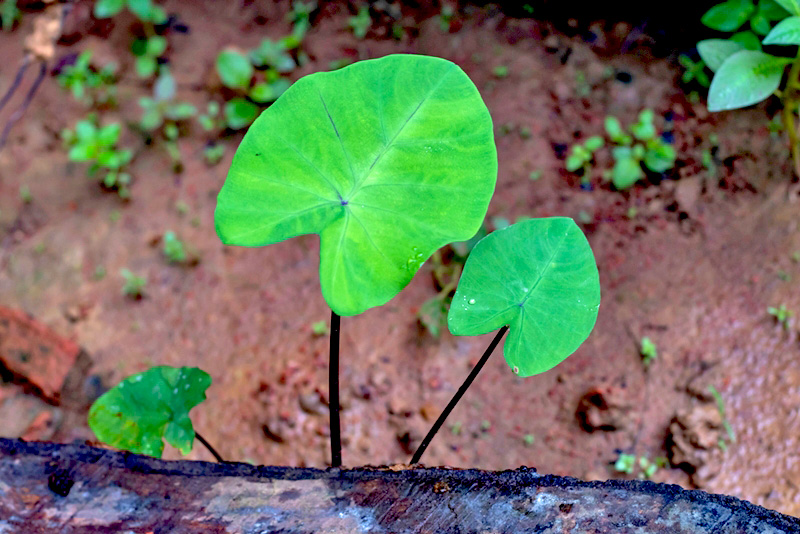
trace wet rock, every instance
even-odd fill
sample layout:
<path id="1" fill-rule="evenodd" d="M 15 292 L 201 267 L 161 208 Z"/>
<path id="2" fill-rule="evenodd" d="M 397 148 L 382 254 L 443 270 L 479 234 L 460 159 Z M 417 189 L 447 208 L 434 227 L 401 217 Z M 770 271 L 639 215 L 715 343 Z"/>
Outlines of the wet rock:
<path id="1" fill-rule="evenodd" d="M 582 429 L 588 432 L 600 431 L 614 431 L 628 428 L 631 423 L 633 403 L 629 400 L 627 390 L 619 386 L 610 385 L 592 388 L 580 398 L 576 411 L 576 416 Z"/>

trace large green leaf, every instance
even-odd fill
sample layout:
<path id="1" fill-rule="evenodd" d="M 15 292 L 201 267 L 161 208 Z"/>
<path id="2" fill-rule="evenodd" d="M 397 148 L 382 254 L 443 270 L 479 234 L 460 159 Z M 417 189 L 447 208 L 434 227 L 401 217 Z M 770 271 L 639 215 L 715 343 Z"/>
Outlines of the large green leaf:
<path id="1" fill-rule="evenodd" d="M 354 315 L 389 301 L 406 286 L 423 262 L 437 249 L 450 242 L 472 238 L 483 221 L 496 180 L 497 160 L 490 115 L 473 83 L 457 65 L 439 58 L 410 55 L 391 55 L 383 58 L 359 62 L 339 70 L 312 74 L 298 80 L 252 124 L 237 151 L 225 183 L 219 195 L 215 216 L 217 232 L 224 243 L 248 246 L 266 245 L 304 234 L 320 234 L 320 276 L 322 293 L 332 310 L 341 315 Z"/>
<path id="2" fill-rule="evenodd" d="M 777 57 L 758 51 L 742 50 L 728 57 L 717 71 L 713 79 L 709 90 L 708 107 L 709 111 L 718 111 L 742 108 L 759 102 L 767 98 L 779 87 L 784 69 L 791 60 Z"/>
<path id="3" fill-rule="evenodd" d="M 776 25 L 763 40 L 763 44 L 768 45 L 774 44 L 779 45 L 796 45 L 800 44 L 800 16 L 792 16 L 783 20 Z"/>
<path id="4" fill-rule="evenodd" d="M 744 49 L 742 45 L 734 41 L 726 39 L 707 39 L 698 42 L 696 47 L 701 58 L 712 71 L 716 72 L 728 57 L 737 52 Z"/>
<path id="5" fill-rule="evenodd" d="M 480 335 L 509 324 L 509 333 L 504 345 L 504 357 L 514 373 L 523 376 L 531 376 L 551 369 L 572 354 L 588 336 L 596 321 L 600 300 L 600 287 L 597 267 L 590 247 L 584 235 L 572 219 L 559 217 L 526 220 L 490 234 L 476 245 L 467 260 L 448 315 L 448 326 L 453 335 Z"/>
<path id="6" fill-rule="evenodd" d="M 127 378 L 96 400 L 89 412 L 88 424 L 98 439 L 112 446 L 138 453 L 160 457 L 163 451 L 163 439 L 186 454 L 191 451 L 195 433 L 188 412 L 206 398 L 205 391 L 211 383 L 211 377 L 199 368 L 158 366 Z"/>

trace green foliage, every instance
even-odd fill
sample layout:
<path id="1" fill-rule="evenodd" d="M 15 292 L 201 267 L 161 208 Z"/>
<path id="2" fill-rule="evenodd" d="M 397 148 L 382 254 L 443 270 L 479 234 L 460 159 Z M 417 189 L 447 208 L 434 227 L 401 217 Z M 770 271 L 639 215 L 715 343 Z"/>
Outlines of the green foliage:
<path id="1" fill-rule="evenodd" d="M 585 176 L 589 173 L 595 152 L 604 145 L 604 141 L 602 137 L 598 136 L 591 136 L 582 144 L 576 144 L 572 146 L 566 160 L 566 169 L 571 172 L 575 172 L 582 169 Z"/>
<path id="2" fill-rule="evenodd" d="M 657 358 L 657 349 L 655 344 L 651 341 L 649 337 L 643 337 L 641 341 L 640 349 L 640 353 L 644 366 L 647 367 Z"/>
<path id="3" fill-rule="evenodd" d="M 225 151 L 225 145 L 221 143 L 210 143 L 205 146 L 203 152 L 204 158 L 207 164 L 213 166 L 220 162 L 224 155 Z"/>
<path id="4" fill-rule="evenodd" d="M 593 255 L 586 238 L 572 219 L 559 217 L 526 220 L 490 234 L 476 245 L 467 260 L 448 315 L 448 326 L 453 335 L 481 335 L 509 324 L 509 335 L 504 344 L 504 356 L 513 373 L 525 377 L 547 371 L 568 357 L 586 338 L 594 326 L 600 301 L 599 275 Z"/>
<path id="5" fill-rule="evenodd" d="M 61 135 L 69 151 L 68 156 L 71 161 L 90 163 L 87 173 L 90 177 L 99 175 L 104 186 L 111 189 L 116 189 L 120 197 L 125 198 L 129 197 L 130 175 L 123 170 L 132 158 L 132 151 L 128 149 L 121 149 L 116 146 L 121 132 L 121 124 L 113 123 L 101 127 L 97 125 L 97 116 L 91 113 L 87 118 L 78 122 L 74 130 L 64 129 Z"/>
<path id="6" fill-rule="evenodd" d="M 95 0 L 93 11 L 95 17 L 100 19 L 113 17 L 120 12 L 126 7 L 137 16 L 140 21 L 155 24 L 160 24 L 167 20 L 167 16 L 163 9 L 153 3 L 152 0 Z"/>
<path id="7" fill-rule="evenodd" d="M 136 300 L 140 299 L 144 297 L 144 291 L 146 284 L 146 279 L 132 273 L 129 269 L 123 268 L 120 272 L 124 280 L 122 291 L 123 295 Z"/>
<path id="8" fill-rule="evenodd" d="M 708 390 L 714 398 L 717 409 L 722 421 L 723 428 L 725 429 L 727 437 L 727 442 L 723 437 L 719 442 L 719 447 L 723 450 L 727 449 L 728 441 L 732 444 L 736 442 L 736 437 L 732 427 L 727 417 L 724 400 L 718 390 L 713 386 L 709 386 Z"/>
<path id="9" fill-rule="evenodd" d="M 154 35 L 146 38 L 139 38 L 134 41 L 131 47 L 132 52 L 136 58 L 135 63 L 135 68 L 138 76 L 142 78 L 149 78 L 157 74 L 158 70 L 158 60 L 166 51 L 168 43 L 165 37 L 158 35 Z"/>
<path id="10" fill-rule="evenodd" d="M 17 6 L 17 0 L 3 0 L 0 3 L 0 19 L 2 19 L 2 27 L 3 31 L 11 31 L 16 23 L 21 17 L 21 13 Z"/>
<path id="11" fill-rule="evenodd" d="M 232 49 L 226 49 L 219 53 L 216 62 L 216 68 L 222 82 L 227 87 L 234 89 L 249 89 L 254 70 L 249 58 L 244 54 Z"/>
<path id="12" fill-rule="evenodd" d="M 325 320 L 321 320 L 312 324 L 312 331 L 315 336 L 321 336 L 325 335 L 329 333 L 329 329 Z"/>
<path id="13" fill-rule="evenodd" d="M 700 61 L 695 62 L 688 55 L 682 54 L 678 56 L 678 62 L 685 70 L 680 80 L 687 85 L 695 79 L 702 87 L 708 88 L 710 84 L 710 79 L 705 70 L 707 65 L 705 61 L 701 59 Z"/>
<path id="14" fill-rule="evenodd" d="M 394 55 L 360 62 L 336 71 L 314 73 L 299 80 L 250 127 L 237 151 L 225 183 L 219 195 L 215 216 L 216 231 L 224 243 L 259 247 L 311 232 L 321 236 L 320 277 L 323 296 L 333 311 L 342 316 L 354 315 L 387 302 L 405 286 L 432 252 L 449 242 L 470 238 L 480 226 L 494 188 L 497 166 L 491 119 L 477 89 L 459 67 L 443 59 L 413 55 Z M 383 91 L 380 87 L 396 87 L 394 91 Z"/>
<path id="15" fill-rule="evenodd" d="M 368 6 L 364 5 L 359 8 L 357 15 L 348 18 L 348 24 L 356 38 L 360 39 L 364 39 L 368 32 L 372 24 L 372 20 L 370 14 Z"/>
<path id="16" fill-rule="evenodd" d="M 616 161 L 612 170 L 606 176 L 610 178 L 615 187 L 620 190 L 632 187 L 634 183 L 645 176 L 641 164 L 651 171 L 661 173 L 666 171 L 673 167 L 676 159 L 676 153 L 673 147 L 667 143 L 657 134 L 654 124 L 654 114 L 652 110 L 646 109 L 640 112 L 637 122 L 630 126 L 630 135 L 625 131 L 616 117 L 607 117 L 605 123 L 606 131 L 611 141 L 621 146 L 612 147 L 612 155 Z"/>
<path id="17" fill-rule="evenodd" d="M 175 233 L 171 231 L 166 231 L 163 238 L 164 243 L 163 250 L 164 255 L 170 263 L 184 263 L 187 259 L 187 253 L 183 242 L 177 237 Z"/>
<path id="18" fill-rule="evenodd" d="M 775 318 L 776 322 L 780 324 L 787 330 L 789 329 L 789 319 L 793 316 L 793 312 L 787 309 L 785 305 L 781 304 L 779 308 L 772 307 L 768 307 L 767 310 L 768 314 Z"/>
<path id="19" fill-rule="evenodd" d="M 99 440 L 116 448 L 161 458 L 165 440 L 186 455 L 192 450 L 195 433 L 189 414 L 190 410 L 206 399 L 205 391 L 211 383 L 210 375 L 197 368 L 158 366 L 128 377 L 97 399 L 89 410 L 88 424 Z"/>
<path id="20" fill-rule="evenodd" d="M 635 454 L 621 453 L 614 464 L 615 471 L 626 474 L 633 474 L 636 470 L 638 463 L 639 471 L 638 478 L 650 478 L 657 472 L 659 468 L 665 468 L 668 464 L 668 460 L 664 457 L 657 457 L 652 461 L 645 455 L 637 457 Z"/>
<path id="21" fill-rule="evenodd" d="M 493 70 L 493 75 L 497 78 L 506 78 L 509 74 L 509 70 L 507 66 L 503 65 L 497 65 Z"/>
<path id="22" fill-rule="evenodd" d="M 115 103 L 116 91 L 116 74 L 117 66 L 113 63 L 105 66 L 98 70 L 91 66 L 92 50 L 84 50 L 77 58 L 74 64 L 65 66 L 58 75 L 58 81 L 60 86 L 70 91 L 75 99 L 89 106 L 111 104 Z"/>
<path id="23" fill-rule="evenodd" d="M 443 3 L 441 9 L 439 16 L 439 27 L 442 32 L 449 32 L 451 23 L 455 15 L 455 8 L 451 4 L 447 3 Z"/>
<path id="24" fill-rule="evenodd" d="M 168 69 L 162 69 L 153 87 L 153 97 L 143 97 L 138 100 L 143 113 L 139 125 L 145 131 L 150 133 L 154 132 L 166 124 L 172 124 L 189 119 L 197 114 L 196 107 L 188 103 L 176 101 L 176 83 Z"/>

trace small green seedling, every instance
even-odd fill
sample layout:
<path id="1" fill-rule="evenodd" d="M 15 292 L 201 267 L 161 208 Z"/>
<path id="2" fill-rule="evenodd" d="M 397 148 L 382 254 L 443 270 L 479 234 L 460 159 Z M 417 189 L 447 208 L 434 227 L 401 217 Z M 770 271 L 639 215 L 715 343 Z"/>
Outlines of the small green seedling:
<path id="1" fill-rule="evenodd" d="M 102 184 L 107 188 L 116 190 L 121 198 L 128 198 L 130 193 L 128 188 L 131 180 L 130 176 L 124 169 L 130 161 L 133 154 L 130 149 L 120 149 L 116 146 L 121 133 L 121 125 L 117 123 L 112 123 L 105 126 L 98 126 L 96 115 L 92 114 L 87 118 L 76 123 L 75 130 L 63 130 L 61 136 L 69 150 L 68 156 L 71 161 L 90 163 L 87 173 L 91 178 L 99 174 Z"/>
<path id="2" fill-rule="evenodd" d="M 165 441 L 186 455 L 191 451 L 195 436 L 206 446 L 218 460 L 223 460 L 194 429 L 189 414 L 194 407 L 206 399 L 205 391 L 211 385 L 211 377 L 199 368 L 158 366 L 128 377 L 98 398 L 89 409 L 88 425 L 99 440 L 117 448 L 161 458 Z"/>
<path id="3" fill-rule="evenodd" d="M 455 8 L 449 3 L 442 3 L 441 10 L 439 16 L 439 26 L 441 31 L 446 33 L 450 31 L 451 24 L 454 18 L 455 14 Z"/>
<path id="4" fill-rule="evenodd" d="M 138 100 L 143 112 L 140 122 L 140 126 L 150 139 L 160 130 L 165 149 L 171 159 L 173 172 L 181 172 L 183 168 L 182 158 L 176 142 L 180 132 L 179 124 L 198 114 L 195 106 L 185 102 L 180 102 L 175 99 L 177 87 L 174 79 L 167 68 L 162 68 L 153 90 L 153 97 L 143 97 Z"/>
<path id="5" fill-rule="evenodd" d="M 588 177 L 591 170 L 591 164 L 594 158 L 594 153 L 604 145 L 604 141 L 602 137 L 598 136 L 591 136 L 582 144 L 576 144 L 571 147 L 565 163 L 566 170 L 570 172 L 576 172 L 581 170 L 584 177 Z"/>
<path id="6" fill-rule="evenodd" d="M 659 469 L 668 466 L 668 459 L 664 457 L 657 457 L 652 461 L 646 456 L 638 456 L 634 454 L 621 453 L 614 464 L 614 470 L 620 473 L 628 474 L 632 474 L 639 468 L 638 478 L 643 479 L 651 479 Z"/>
<path id="7" fill-rule="evenodd" d="M 97 0 L 94 4 L 93 12 L 95 17 L 99 19 L 113 17 L 127 7 L 139 20 L 143 24 L 145 37 L 135 39 L 130 49 L 136 58 L 135 67 L 137 74 L 143 78 L 149 78 L 158 73 L 159 67 L 159 59 L 166 51 L 168 43 L 165 37 L 156 34 L 155 26 L 164 23 L 167 19 L 166 12 L 150 0 Z"/>
<path id="8" fill-rule="evenodd" d="M 789 330 L 789 319 L 793 316 L 793 312 L 787 309 L 785 305 L 781 304 L 779 308 L 772 307 L 768 307 L 767 310 L 768 314 L 774 317 L 776 322 L 782 325 L 785 330 Z"/>
<path id="9" fill-rule="evenodd" d="M 182 241 L 171 230 L 164 233 L 163 242 L 164 242 L 163 251 L 164 255 L 170 263 L 182 263 L 186 261 L 187 255 L 185 247 Z"/>
<path id="10" fill-rule="evenodd" d="M 25 204 L 31 204 L 33 201 L 33 197 L 31 191 L 27 185 L 21 185 L 19 188 L 19 197 L 21 201 Z"/>
<path id="11" fill-rule="evenodd" d="M 204 148 L 203 153 L 204 159 L 207 164 L 211 166 L 215 165 L 221 161 L 224 156 L 226 148 L 224 143 L 212 143 L 207 144 Z"/>
<path id="12" fill-rule="evenodd" d="M 651 341 L 649 337 L 643 337 L 641 341 L 640 349 L 640 353 L 642 360 L 643 365 L 647 368 L 652 362 L 656 360 L 657 356 L 657 349 L 655 344 Z"/>
<path id="13" fill-rule="evenodd" d="M 794 0 L 760 0 L 756 6 L 751 0 L 729 0 L 711 8 L 700 20 L 708 27 L 723 32 L 737 32 L 727 39 L 718 38 L 702 40 L 696 45 L 700 55 L 714 74 L 709 90 L 708 103 L 709 112 L 743 108 L 765 100 L 773 94 L 780 98 L 783 109 L 784 130 L 788 133 L 796 174 L 800 177 L 800 141 L 795 124 L 800 98 L 800 58 L 794 54 L 794 46 L 800 44 L 800 3 Z M 777 45 L 778 55 L 764 52 L 761 45 Z M 779 90 L 787 68 L 789 72 L 785 79 L 783 90 Z M 780 54 L 785 50 L 787 55 Z"/>
<path id="14" fill-rule="evenodd" d="M 727 434 L 727 442 L 723 437 L 719 441 L 719 446 L 723 451 L 727 449 L 728 441 L 732 444 L 736 442 L 736 437 L 732 427 L 727 417 L 723 398 L 717 389 L 713 386 L 709 386 L 708 390 L 714 398 L 720 416 L 722 420 L 722 424 Z"/>
<path id="15" fill-rule="evenodd" d="M 315 336 L 322 336 L 327 335 L 330 331 L 327 324 L 326 320 L 323 320 L 312 323 L 312 331 Z"/>
<path id="16" fill-rule="evenodd" d="M 678 56 L 678 63 L 685 69 L 681 77 L 681 79 L 684 84 L 688 84 L 694 80 L 700 85 L 705 88 L 710 87 L 710 79 L 706 71 L 707 65 L 702 59 L 698 61 L 693 61 L 688 55 L 682 54 Z"/>
<path id="17" fill-rule="evenodd" d="M 535 438 L 533 434 L 525 434 L 523 437 L 523 442 L 526 447 L 529 447 L 533 445 L 535 441 Z"/>
<path id="18" fill-rule="evenodd" d="M 606 117 L 605 122 L 605 129 L 608 136 L 616 146 L 612 148 L 612 154 L 615 160 L 615 164 L 612 170 L 605 173 L 606 179 L 610 179 L 618 190 L 628 189 L 645 176 L 642 165 L 653 172 L 662 173 L 673 167 L 676 159 L 675 149 L 658 135 L 654 123 L 654 112 L 648 108 L 640 112 L 637 122 L 630 126 L 630 132 L 626 132 L 617 118 L 612 116 Z"/>
<path id="19" fill-rule="evenodd" d="M 624 453 L 621 453 L 616 461 L 614 465 L 614 469 L 618 472 L 628 474 L 633 474 L 635 467 L 636 459 L 636 455 Z"/>
<path id="20" fill-rule="evenodd" d="M 116 79 L 117 65 L 112 63 L 98 69 L 91 66 L 92 50 L 85 50 L 78 55 L 74 64 L 63 67 L 57 78 L 60 86 L 70 91 L 75 99 L 89 106 L 114 104 L 116 97 Z"/>
<path id="21" fill-rule="evenodd" d="M 791 257 L 793 262 L 796 263 L 800 263 L 800 251 L 796 251 L 794 252 L 793 252 Z"/>
<path id="22" fill-rule="evenodd" d="M 348 24 L 354 35 L 358 39 L 364 39 L 369 31 L 372 24 L 372 19 L 369 11 L 369 7 L 363 4 L 359 9 L 357 15 L 349 17 Z"/>
<path id="23" fill-rule="evenodd" d="M 135 300 L 143 299 L 145 293 L 144 292 L 146 284 L 145 278 L 136 275 L 128 269 L 124 268 L 119 271 L 124 280 L 122 291 L 123 295 Z"/>
<path id="24" fill-rule="evenodd" d="M 21 13 L 17 6 L 17 0 L 3 0 L 0 4 L 0 19 L 2 19 L 2 27 L 3 31 L 11 31 L 14 27 L 15 23 L 21 19 Z"/>
<path id="25" fill-rule="evenodd" d="M 507 66 L 503 65 L 498 65 L 492 70 L 494 77 L 495 77 L 500 79 L 505 78 L 509 75 L 509 69 Z"/>

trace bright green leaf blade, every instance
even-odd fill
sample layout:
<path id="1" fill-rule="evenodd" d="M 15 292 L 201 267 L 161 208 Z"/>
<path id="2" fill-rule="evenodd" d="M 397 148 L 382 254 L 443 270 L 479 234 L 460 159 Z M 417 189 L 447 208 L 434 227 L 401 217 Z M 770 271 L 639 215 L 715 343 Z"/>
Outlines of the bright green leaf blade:
<path id="1" fill-rule="evenodd" d="M 612 182 L 617 190 L 623 190 L 632 186 L 640 179 L 644 177 L 644 173 L 641 168 L 639 161 L 631 157 L 625 157 L 617 160 L 612 170 Z"/>
<path id="2" fill-rule="evenodd" d="M 800 16 L 800 0 L 775 0 L 780 6 L 793 15 Z"/>
<path id="3" fill-rule="evenodd" d="M 211 377 L 199 368 L 158 366 L 127 378 L 97 399 L 90 409 L 88 421 L 90 427 L 100 441 L 124 450 L 160 457 L 163 450 L 163 438 L 186 454 L 191 450 L 194 437 L 194 432 L 188 415 L 190 410 L 206 398 L 205 391 L 211 383 Z"/>
<path id="4" fill-rule="evenodd" d="M 800 44 L 800 16 L 793 16 L 783 20 L 776 25 L 763 40 L 763 44 L 768 45 L 774 44 L 779 45 L 796 45 Z"/>
<path id="5" fill-rule="evenodd" d="M 759 102 L 767 98 L 779 87 L 784 69 L 791 60 L 780 58 L 759 51 L 743 50 L 730 56 L 722 65 L 714 76 L 709 90 L 708 107 L 709 111 L 718 111 L 742 108 Z"/>
<path id="6" fill-rule="evenodd" d="M 716 72 L 722 64 L 728 57 L 737 52 L 744 49 L 742 45 L 736 42 L 726 39 L 706 39 L 697 43 L 697 49 L 701 58 L 712 71 Z"/>
<path id="7" fill-rule="evenodd" d="M 597 267 L 588 241 L 572 219 L 559 217 L 526 220 L 490 234 L 475 246 L 466 263 L 448 315 L 448 326 L 453 335 L 481 335 L 509 324 L 510 329 L 504 344 L 504 356 L 511 369 L 520 376 L 531 376 L 551 369 L 572 354 L 588 336 L 596 321 L 600 300 L 600 287 Z"/>
<path id="8" fill-rule="evenodd" d="M 360 62 L 336 71 L 315 73 L 298 80 L 254 122 L 242 141 L 219 196 L 215 217 L 217 232 L 224 243 L 248 246 L 259 246 L 279 242 L 301 234 L 320 234 L 320 274 L 322 293 L 330 307 L 339 315 L 354 315 L 387 302 L 406 286 L 423 262 L 442 245 L 471 238 L 482 224 L 496 180 L 497 160 L 490 115 L 473 83 L 454 63 L 438 58 L 408 55 L 392 55 L 379 59 Z"/>
<path id="9" fill-rule="evenodd" d="M 253 75 L 253 67 L 247 57 L 240 53 L 234 50 L 224 50 L 218 55 L 216 63 L 217 71 L 223 84 L 227 87 L 234 89 L 246 89 L 250 86 L 250 81 Z"/>

